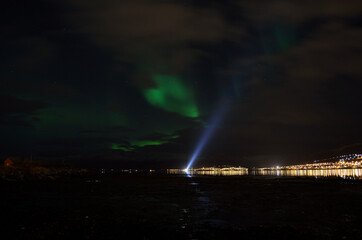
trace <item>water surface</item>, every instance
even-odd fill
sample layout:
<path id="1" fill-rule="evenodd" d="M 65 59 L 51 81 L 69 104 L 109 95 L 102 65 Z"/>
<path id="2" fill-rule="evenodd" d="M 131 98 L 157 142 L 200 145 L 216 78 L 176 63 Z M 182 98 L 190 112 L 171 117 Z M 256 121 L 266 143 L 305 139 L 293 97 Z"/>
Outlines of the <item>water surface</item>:
<path id="1" fill-rule="evenodd" d="M 297 170 L 237 170 L 190 170 L 187 174 L 191 176 L 194 175 L 200 175 L 223 176 L 244 176 L 248 175 L 253 176 L 277 176 L 284 177 L 282 176 L 303 177 L 313 177 L 317 178 L 324 177 L 337 177 L 347 179 L 362 179 L 362 169 L 358 168 L 352 169 L 319 169 Z M 171 169 L 173 170 L 168 170 L 168 174 L 186 174 L 185 170 L 179 169 Z"/>

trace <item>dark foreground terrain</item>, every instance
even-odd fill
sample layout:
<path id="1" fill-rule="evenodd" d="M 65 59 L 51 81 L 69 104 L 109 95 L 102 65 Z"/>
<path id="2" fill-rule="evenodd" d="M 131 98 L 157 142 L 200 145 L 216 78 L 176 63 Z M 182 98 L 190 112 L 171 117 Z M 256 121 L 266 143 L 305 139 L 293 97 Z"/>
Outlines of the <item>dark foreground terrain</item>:
<path id="1" fill-rule="evenodd" d="M 50 181 L 1 181 L 1 226 L 2 239 L 237 239 L 361 239 L 362 215 L 362 185 L 360 181 L 337 179 L 288 178 L 262 177 L 188 177 L 172 175 L 123 175 Z"/>

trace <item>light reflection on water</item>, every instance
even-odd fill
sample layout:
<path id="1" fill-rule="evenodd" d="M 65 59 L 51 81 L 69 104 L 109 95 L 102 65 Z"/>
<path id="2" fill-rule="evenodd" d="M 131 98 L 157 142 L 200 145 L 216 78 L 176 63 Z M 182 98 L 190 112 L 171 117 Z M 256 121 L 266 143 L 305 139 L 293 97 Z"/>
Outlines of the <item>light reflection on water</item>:
<path id="1" fill-rule="evenodd" d="M 298 170 L 255 170 L 251 171 L 245 170 L 223 170 L 219 170 L 207 171 L 200 170 L 194 171 L 190 170 L 189 175 L 202 175 L 225 176 L 240 176 L 244 175 L 259 176 L 280 176 L 307 177 L 313 177 L 317 178 L 322 177 L 338 177 L 346 179 L 362 179 L 362 169 L 320 169 Z M 166 172 L 169 174 L 185 174 L 184 170 L 180 169 L 171 169 Z"/>
<path id="2" fill-rule="evenodd" d="M 201 175 L 207 175 L 224 176 L 231 176 L 244 175 L 248 175 L 248 171 L 246 170 L 240 171 L 242 170 L 236 171 L 231 170 L 227 171 L 221 170 L 218 170 L 214 171 L 201 171 L 193 172 L 190 174 Z"/>
<path id="3" fill-rule="evenodd" d="M 307 170 L 269 170 L 251 171 L 250 174 L 253 175 L 257 175 L 288 176 L 311 177 L 338 177 L 345 178 L 362 179 L 362 169 L 311 169 Z"/>
<path id="4" fill-rule="evenodd" d="M 194 170 L 190 169 L 188 172 L 188 175 L 205 175 L 224 176 L 235 176 L 248 175 L 248 171 L 247 169 L 239 170 L 221 170 L 223 169 L 215 170 Z M 170 169 L 166 171 L 169 174 L 186 174 L 184 170 L 180 169 Z"/>

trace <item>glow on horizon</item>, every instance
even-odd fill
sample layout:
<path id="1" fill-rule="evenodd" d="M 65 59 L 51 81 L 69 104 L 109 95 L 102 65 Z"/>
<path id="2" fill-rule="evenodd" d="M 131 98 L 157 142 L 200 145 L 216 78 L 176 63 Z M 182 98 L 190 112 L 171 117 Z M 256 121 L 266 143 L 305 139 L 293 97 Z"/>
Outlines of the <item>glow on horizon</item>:
<path id="1" fill-rule="evenodd" d="M 213 133 L 215 132 L 216 128 L 219 124 L 226 110 L 226 106 L 225 105 L 221 105 L 215 113 L 215 114 L 211 120 L 210 125 L 206 128 L 201 136 L 195 149 L 193 153 L 185 170 L 186 173 L 189 174 L 189 170 L 192 166 L 195 161 L 200 154 L 201 152 L 209 141 Z"/>

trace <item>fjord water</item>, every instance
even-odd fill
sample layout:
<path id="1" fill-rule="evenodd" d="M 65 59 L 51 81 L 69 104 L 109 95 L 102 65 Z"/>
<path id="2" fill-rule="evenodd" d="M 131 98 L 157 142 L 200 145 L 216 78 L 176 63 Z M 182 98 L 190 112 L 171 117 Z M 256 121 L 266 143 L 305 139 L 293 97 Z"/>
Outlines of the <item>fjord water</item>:
<path id="1" fill-rule="evenodd" d="M 353 169 L 313 169 L 291 170 L 248 170 L 250 171 L 244 170 L 215 170 L 209 171 L 211 170 L 206 170 L 190 171 L 188 175 L 201 175 L 222 176 L 245 176 L 249 175 L 254 176 L 276 176 L 281 177 L 285 176 L 294 177 L 313 177 L 317 178 L 324 177 L 337 177 L 346 179 L 362 179 L 362 169 L 357 168 Z M 182 170 L 174 170 L 172 171 L 168 171 L 169 174 L 187 174 Z"/>
<path id="2" fill-rule="evenodd" d="M 0 181 L 2 192 L 0 203 L 3 207 L 0 218 L 4 229 L 3 234 L 12 235 L 14 239 L 121 239 L 237 239 L 241 238 L 246 239 L 360 239 L 362 219 L 361 212 L 362 182 L 343 178 L 285 177 L 281 175 L 255 176 L 250 171 L 249 175 L 224 176 L 196 175 L 190 176 L 177 174 L 137 174 L 101 175 L 52 181 Z"/>
<path id="3" fill-rule="evenodd" d="M 362 179 L 362 169 L 307 169 L 305 170 L 269 170 L 253 171 L 249 174 L 256 175 L 266 175 L 281 176 L 302 177 L 313 177 L 317 178 L 322 177 L 338 177 L 346 179 L 346 178 L 351 179 Z"/>

